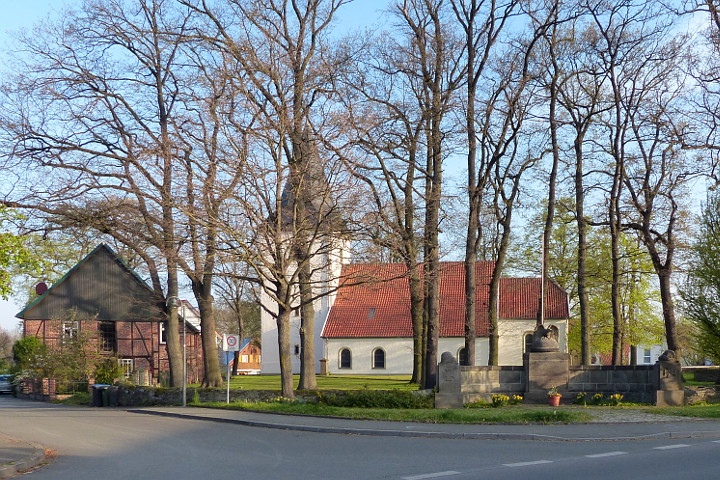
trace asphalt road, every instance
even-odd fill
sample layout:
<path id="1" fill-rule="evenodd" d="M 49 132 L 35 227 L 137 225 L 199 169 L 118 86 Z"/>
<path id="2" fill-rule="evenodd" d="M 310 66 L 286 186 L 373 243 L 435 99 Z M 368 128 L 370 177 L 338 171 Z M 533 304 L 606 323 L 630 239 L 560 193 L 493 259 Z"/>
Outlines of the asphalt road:
<path id="1" fill-rule="evenodd" d="M 604 442 L 549 442 L 506 440 L 460 440 L 328 434 L 269 429 L 178 418 L 134 414 L 116 409 L 100 409 L 60 406 L 0 397 L 0 433 L 26 441 L 36 442 L 57 451 L 58 456 L 52 463 L 33 472 L 29 478 L 61 480 L 166 479 L 353 479 L 574 479 L 720 479 L 720 440 L 711 438 L 664 439 Z"/>

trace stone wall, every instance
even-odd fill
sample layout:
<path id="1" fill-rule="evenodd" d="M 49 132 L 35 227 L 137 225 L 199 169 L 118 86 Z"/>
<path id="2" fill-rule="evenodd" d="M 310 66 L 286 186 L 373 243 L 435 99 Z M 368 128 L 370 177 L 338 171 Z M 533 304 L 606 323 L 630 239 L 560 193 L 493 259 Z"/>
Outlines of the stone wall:
<path id="1" fill-rule="evenodd" d="M 524 367 L 520 366 L 478 366 L 474 367 L 460 366 L 461 382 L 461 391 L 463 395 L 463 403 L 470 403 L 482 400 L 487 402 L 491 399 L 493 394 L 515 394 L 522 395 L 525 391 L 525 380 Z"/>
<path id="2" fill-rule="evenodd" d="M 527 401 L 540 403 L 546 400 L 548 390 L 554 386 L 563 394 L 562 403 L 572 403 L 580 393 L 584 393 L 589 397 L 599 393 L 606 397 L 618 393 L 623 395 L 625 401 L 631 402 L 661 404 L 670 402 L 658 396 L 661 391 L 675 391 L 672 401 L 678 402 L 678 396 L 683 396 L 682 386 L 670 387 L 667 373 L 660 362 L 654 365 L 622 366 L 568 366 L 561 372 L 556 372 L 559 361 L 549 362 L 542 355 L 556 355 L 555 354 L 533 354 L 538 358 L 526 359 L 526 366 L 490 366 L 459 367 L 460 383 L 457 394 L 462 396 L 462 403 L 470 403 L 478 401 L 491 401 L 494 394 L 515 395 L 523 395 Z M 443 386 L 447 384 L 440 379 L 440 394 L 453 392 L 444 392 Z"/>
<path id="3" fill-rule="evenodd" d="M 693 373 L 695 381 L 700 382 L 709 382 L 720 383 L 720 366 L 690 366 L 688 367 L 683 367 L 683 372 Z"/>
<path id="4" fill-rule="evenodd" d="M 623 394 L 625 402 L 654 403 L 657 386 L 656 374 L 654 365 L 639 365 L 637 366 L 576 366 L 570 367 L 567 388 L 568 393 L 574 400 L 579 393 L 586 392 L 589 396 L 600 393 L 606 396 L 618 393 Z"/>

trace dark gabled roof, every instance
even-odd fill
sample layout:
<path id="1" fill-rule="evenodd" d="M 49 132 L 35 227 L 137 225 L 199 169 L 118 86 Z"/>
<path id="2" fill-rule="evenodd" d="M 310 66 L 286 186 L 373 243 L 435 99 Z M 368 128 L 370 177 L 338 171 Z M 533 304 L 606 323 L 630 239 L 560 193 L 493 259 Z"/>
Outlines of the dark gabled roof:
<path id="1" fill-rule="evenodd" d="M 406 266 L 399 264 L 352 264 L 343 266 L 342 277 L 343 286 L 339 290 L 323 330 L 322 337 L 330 338 L 407 337 L 412 337 L 409 285 Z M 464 290 L 465 271 L 463 262 L 442 262 L 441 267 L 440 290 L 440 337 L 462 337 L 464 333 L 465 297 Z M 499 315 L 501 319 L 522 319 L 533 320 L 537 318 L 540 294 L 540 278 L 502 278 L 500 282 Z M 488 305 L 490 280 L 494 262 L 477 262 L 476 332 L 478 336 L 489 336 Z M 567 295 L 555 282 L 548 282 L 545 310 L 547 319 L 567 319 L 569 315 Z M 362 282 L 357 279 L 372 279 Z"/>
<path id="2" fill-rule="evenodd" d="M 162 301 L 146 283 L 106 244 L 100 244 L 54 284 L 42 295 L 15 316 L 25 320 L 44 320 L 65 318 L 73 309 L 78 318 L 93 318 L 110 321 L 162 321 L 165 317 Z"/>

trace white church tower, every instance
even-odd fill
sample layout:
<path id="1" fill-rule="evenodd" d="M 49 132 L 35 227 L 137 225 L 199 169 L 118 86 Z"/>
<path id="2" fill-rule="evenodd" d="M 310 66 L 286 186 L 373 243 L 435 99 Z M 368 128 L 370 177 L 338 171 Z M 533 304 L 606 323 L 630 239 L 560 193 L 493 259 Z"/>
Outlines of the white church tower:
<path id="1" fill-rule="evenodd" d="M 330 189 L 316 148 L 310 146 L 310 160 L 302 172 L 291 172 L 290 178 L 284 187 L 281 200 L 283 233 L 288 239 L 297 229 L 297 223 L 305 222 L 306 233 L 311 230 L 309 254 L 312 277 L 311 282 L 313 291 L 315 372 L 320 372 L 320 360 L 325 357 L 325 342 L 320 336 L 331 307 L 334 302 L 343 264 L 350 262 L 349 239 L 342 232 L 345 228 Z M 280 366 L 277 319 L 278 305 L 264 287 L 261 291 L 261 320 L 262 340 L 261 374 L 280 374 Z M 300 361 L 302 352 L 300 332 L 301 324 L 299 290 L 297 282 L 292 282 L 293 308 L 290 319 L 290 349 L 293 373 L 300 373 Z M 297 264 L 291 261 L 285 278 L 297 278 Z M 293 207 L 301 201 L 307 218 L 299 219 Z"/>
<path id="2" fill-rule="evenodd" d="M 331 308 L 334 302 L 343 264 L 348 263 L 350 258 L 348 245 L 348 241 L 338 238 L 330 238 L 326 248 L 321 248 L 322 252 L 313 257 L 313 287 L 316 298 L 313 304 L 315 313 L 314 326 L 314 332 L 316 364 L 316 372 L 320 373 L 320 359 L 325 358 L 325 341 L 320 336 Z M 261 308 L 262 348 L 261 374 L 279 374 L 280 370 L 277 322 L 275 316 L 277 312 L 277 305 L 263 289 L 260 297 L 263 307 Z M 293 310 L 290 320 L 291 328 L 290 338 L 292 369 L 294 374 L 300 373 L 300 365 L 301 345 L 300 334 L 301 320 L 299 308 Z"/>

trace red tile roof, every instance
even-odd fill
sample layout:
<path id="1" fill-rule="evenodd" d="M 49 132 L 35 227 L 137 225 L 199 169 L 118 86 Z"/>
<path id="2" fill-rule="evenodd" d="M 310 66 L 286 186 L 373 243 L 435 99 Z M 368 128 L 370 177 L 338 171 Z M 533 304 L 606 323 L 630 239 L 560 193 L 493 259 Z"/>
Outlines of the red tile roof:
<path id="1" fill-rule="evenodd" d="M 403 264 L 350 264 L 343 267 L 341 286 L 322 333 L 324 338 L 403 337 L 412 337 L 408 272 Z M 462 337 L 464 333 L 464 320 L 465 310 L 464 287 L 465 274 L 463 262 L 443 262 L 441 266 L 440 337 Z M 502 278 L 500 284 L 500 319 L 536 319 L 539 306 L 540 278 Z M 489 336 L 488 307 L 489 284 L 494 262 L 477 262 L 477 319 L 476 330 L 478 336 Z M 556 283 L 549 281 L 546 293 L 545 319 L 565 319 L 569 318 L 567 295 Z"/>

